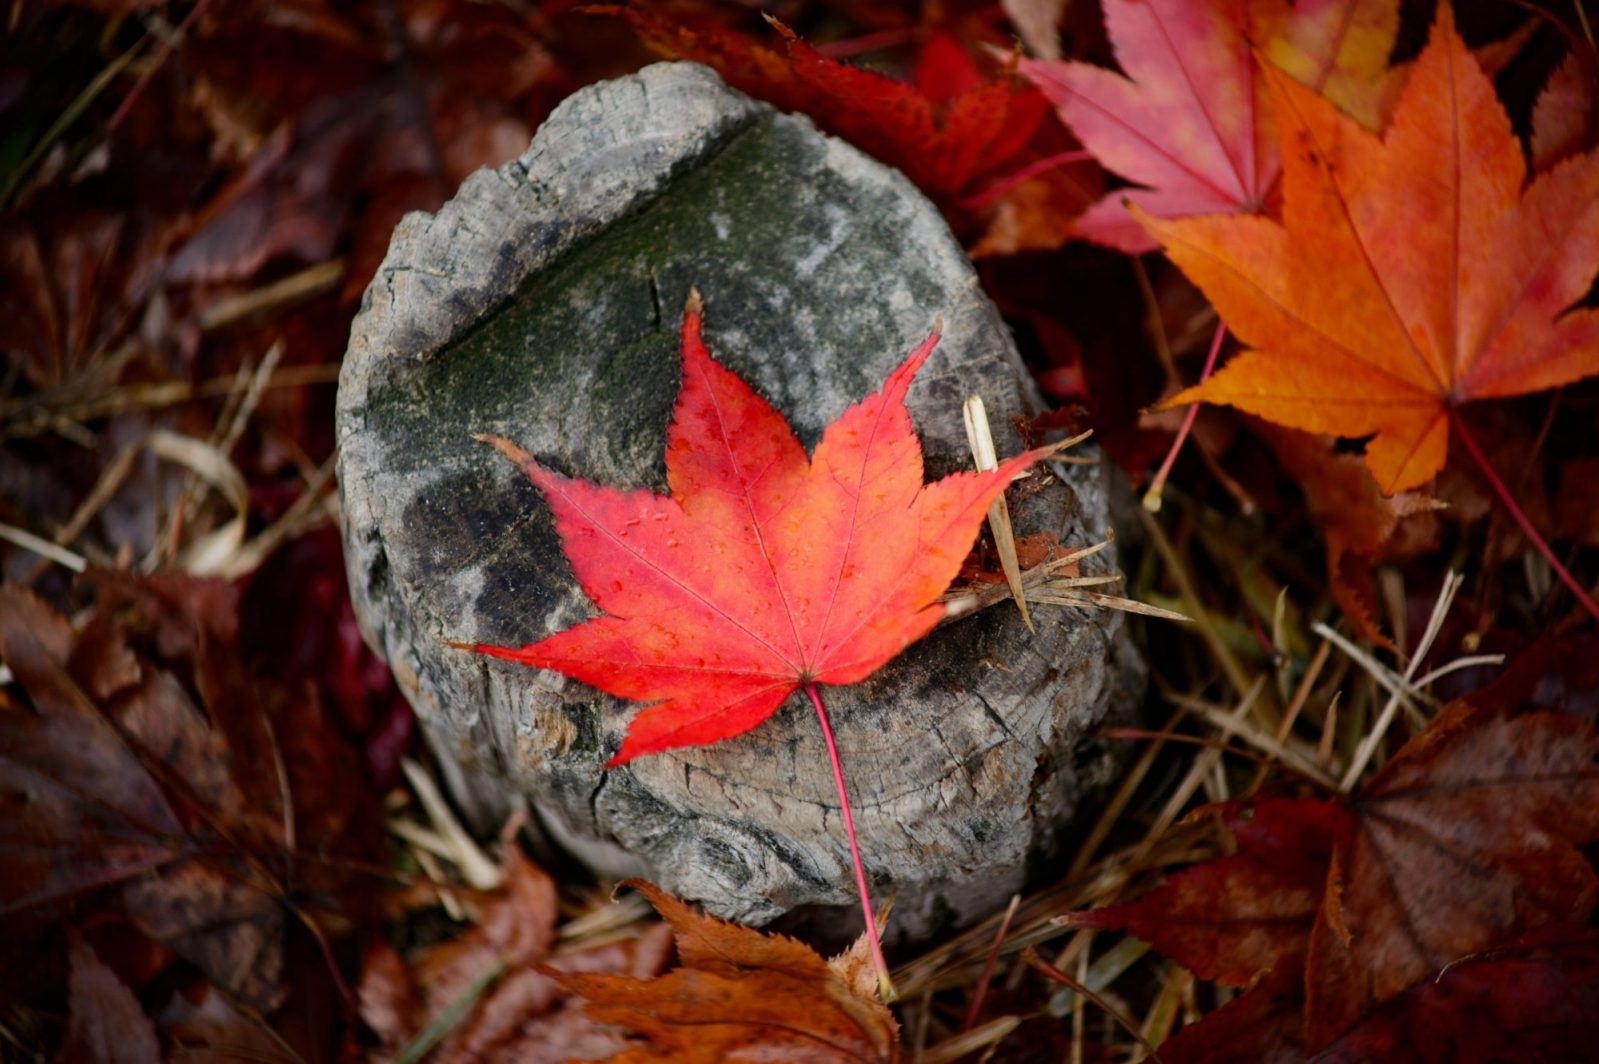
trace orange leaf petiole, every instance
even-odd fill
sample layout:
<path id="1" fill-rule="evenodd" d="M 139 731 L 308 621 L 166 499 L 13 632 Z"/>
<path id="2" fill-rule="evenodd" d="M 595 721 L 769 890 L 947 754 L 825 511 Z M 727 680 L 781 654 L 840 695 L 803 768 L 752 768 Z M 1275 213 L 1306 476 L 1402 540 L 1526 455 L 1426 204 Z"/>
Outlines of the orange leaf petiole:
<path id="1" fill-rule="evenodd" d="M 866 932 L 878 978 L 878 994 L 883 1003 L 890 1003 L 897 999 L 882 949 L 858 845 L 840 759 L 828 717 L 815 682 L 805 684 L 805 689 L 816 711 L 831 765 L 841 807 L 843 821 L 852 859 L 853 867 L 865 922 Z"/>
<path id="2" fill-rule="evenodd" d="M 1455 432 L 1500 501 L 1537 550 L 1589 614 L 1599 621 L 1599 607 L 1590 595 L 1556 557 L 1552 549 L 1536 530 L 1481 451 L 1456 407 L 1451 404 L 1448 408 Z"/>

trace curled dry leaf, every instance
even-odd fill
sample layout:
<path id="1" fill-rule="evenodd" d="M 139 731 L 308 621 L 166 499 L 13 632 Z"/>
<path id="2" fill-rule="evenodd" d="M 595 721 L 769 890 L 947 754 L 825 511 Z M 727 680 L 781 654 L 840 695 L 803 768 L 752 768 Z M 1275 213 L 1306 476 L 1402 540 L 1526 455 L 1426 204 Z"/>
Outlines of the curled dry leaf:
<path id="1" fill-rule="evenodd" d="M 627 1029 L 636 1039 L 610 1059 L 618 1064 L 661 1062 L 712 1064 L 728 1060 L 802 1060 L 819 1064 L 861 1064 L 898 1061 L 898 1026 L 890 1011 L 874 997 L 875 974 L 866 963 L 865 936 L 854 950 L 829 963 L 804 944 L 782 936 L 768 935 L 707 916 L 649 883 L 632 879 L 624 884 L 642 892 L 673 929 L 680 965 L 652 981 L 610 975 L 570 974 L 557 977 L 563 986 L 586 999 L 590 1018 Z"/>
<path id="2" fill-rule="evenodd" d="M 512 840 L 507 840 L 500 889 L 486 894 L 463 893 L 477 921 L 459 936 L 404 957 L 383 942 L 368 948 L 358 992 L 361 1017 L 380 1038 L 387 1056 L 412 1043 L 422 1031 L 440 1023 L 449 1025 L 431 1059 L 439 1064 L 491 1061 L 552 1064 L 576 1057 L 607 1056 L 623 1047 L 618 1032 L 586 1017 L 558 981 L 560 972 L 609 973 L 647 979 L 666 964 L 670 936 L 659 925 L 633 937 L 584 948 L 556 951 L 558 911 L 555 884 L 548 874 L 525 858 Z M 460 1013 L 453 1023 L 448 1016 L 453 1009 Z"/>
<path id="3" fill-rule="evenodd" d="M 1250 418 L 1250 428 L 1268 444 L 1274 457 L 1305 491 L 1307 505 L 1324 538 L 1328 584 L 1335 600 L 1363 639 L 1382 645 L 1389 644 L 1372 618 L 1375 600 L 1371 562 L 1411 557 L 1435 547 L 1440 529 L 1436 513 L 1445 505 L 1421 490 L 1384 495 L 1360 456 L 1339 451 L 1331 439 L 1280 427 Z"/>

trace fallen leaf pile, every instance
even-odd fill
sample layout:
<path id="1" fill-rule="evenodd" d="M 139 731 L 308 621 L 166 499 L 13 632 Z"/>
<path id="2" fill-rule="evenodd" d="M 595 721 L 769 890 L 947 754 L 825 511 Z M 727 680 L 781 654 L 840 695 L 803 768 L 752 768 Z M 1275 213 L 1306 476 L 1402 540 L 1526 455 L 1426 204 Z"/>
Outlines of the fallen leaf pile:
<path id="1" fill-rule="evenodd" d="M 644 1064 L 651 1061 L 713 1064 L 730 1060 L 801 1060 L 824 1064 L 852 1062 L 889 1064 L 899 1059 L 898 1025 L 887 1007 L 879 1003 L 865 935 L 848 951 L 828 961 L 800 942 L 778 935 L 766 935 L 704 915 L 647 882 L 624 882 L 644 894 L 671 927 L 680 964 L 656 979 L 579 972 L 560 976 L 563 986 L 587 1000 L 586 1011 L 593 1020 L 623 1028 L 639 1040 L 608 1059 L 621 1064 Z"/>
<path id="2" fill-rule="evenodd" d="M 374 943 L 366 953 L 359 993 L 361 1016 L 384 1045 L 380 1060 L 417 1045 L 420 1037 L 433 1036 L 434 1061 L 556 1062 L 572 1058 L 608 1059 L 626 1046 L 620 1032 L 584 1014 L 580 1002 L 570 997 L 570 981 L 611 972 L 610 978 L 648 979 L 666 965 L 671 937 L 660 924 L 635 935 L 589 945 L 558 944 L 557 888 L 551 877 L 520 854 L 513 840 L 507 840 L 500 890 L 472 899 L 476 922 L 459 936 L 404 956 L 385 943 Z"/>
<path id="3" fill-rule="evenodd" d="M 119 979 L 167 974 L 179 987 L 196 976 L 257 1013 L 284 1005 L 290 976 L 310 988 L 340 978 L 318 955 L 317 947 L 368 917 L 371 891 L 361 864 L 378 854 L 376 808 L 353 749 L 331 732 L 316 699 L 253 681 L 237 661 L 235 594 L 227 585 L 171 577 L 140 581 L 105 573 L 98 611 L 79 629 L 29 593 L 9 585 L 0 590 L 0 654 L 13 674 L 17 696 L 0 696 L 0 847 L 7 873 L 0 880 L 0 917 L 14 946 L 62 934 L 54 919 L 71 918 L 84 929 L 72 937 L 72 1029 L 92 1040 L 96 1026 L 120 1026 L 133 998 Z M 96 958 L 97 949 L 114 949 L 123 966 L 120 975 Z M 155 1040 L 154 1028 L 141 1012 L 129 1034 Z M 27 970 L 10 969 L 8 992 L 20 993 Z"/>
<path id="4" fill-rule="evenodd" d="M 1439 998 L 1461 1003 L 1438 989 L 1380 1012 L 1380 1008 L 1460 963 L 1531 942 L 1583 944 L 1573 955 L 1581 980 L 1592 980 L 1594 941 L 1584 929 L 1599 898 L 1599 877 L 1582 849 L 1599 839 L 1599 735 L 1591 705 L 1563 709 L 1564 693 L 1544 675 L 1585 676 L 1588 664 L 1561 665 L 1566 655 L 1593 655 L 1592 639 L 1550 648 L 1481 694 L 1449 705 L 1348 800 L 1273 798 L 1234 803 L 1212 812 L 1229 828 L 1237 853 L 1175 872 L 1167 883 L 1132 902 L 1071 916 L 1074 925 L 1126 929 L 1204 978 L 1248 990 L 1237 1001 L 1184 1033 L 1169 1060 L 1215 1060 L 1228 1032 L 1270 1014 L 1279 1034 L 1299 1046 L 1322 1047 L 1342 1038 L 1376 1038 L 1394 1019 L 1368 1020 L 1377 1027 L 1359 1034 L 1361 1018 L 1403 1015 L 1406 1009 L 1442 1009 Z M 1567 1050 L 1599 1032 L 1599 1012 L 1576 1012 L 1568 1030 L 1550 1034 Z M 1555 977 L 1526 991 L 1538 1008 L 1556 1007 L 1564 994 Z M 1514 1026 L 1472 1050 L 1490 1060 L 1492 1047 L 1514 1043 Z"/>
<path id="5" fill-rule="evenodd" d="M 0 743 L 0 1054 L 35 1060 L 934 1060 L 1128 1059 L 1150 1042 L 1163 1061 L 1588 1060 L 1599 1041 L 1595 589 L 1599 574 L 1599 56 L 1588 20 L 1570 5 L 1379 0 L 785 0 L 775 4 L 285 0 L 36 0 L 9 5 L 0 59 Z M 1133 746 L 1123 771 L 1009 914 L 975 912 L 884 958 L 870 940 L 828 963 L 800 941 L 725 924 L 641 883 L 665 926 L 564 860 L 534 824 L 471 874 L 406 808 L 401 759 L 425 760 L 394 674 L 365 644 L 345 583 L 330 416 L 352 316 L 401 216 L 439 207 L 477 168 L 513 160 L 562 98 L 662 58 L 691 60 L 902 172 L 950 223 L 1047 405 L 1017 429 L 1024 448 L 1086 428 L 1134 487 L 1163 484 L 1164 510 L 1118 518 L 1131 596 L 1196 617 L 1191 629 L 1139 621 L 1152 679 L 1140 720 L 1096 740 Z M 990 501 L 1030 458 L 927 485 L 902 400 L 932 339 L 806 453 L 774 410 L 705 351 L 694 307 L 684 321 L 684 381 L 665 454 L 670 494 L 603 489 L 557 474 L 505 443 L 541 490 L 599 617 L 528 647 L 496 651 L 644 703 L 613 762 L 752 731 L 797 690 L 860 680 L 940 620 L 951 576 L 1000 595 L 998 542 L 972 543 Z M 1015 545 L 1023 568 L 1050 564 L 1074 538 L 1066 512 L 1060 529 Z M 890 1012 L 871 985 L 890 958 L 904 998 Z"/>
<path id="6" fill-rule="evenodd" d="M 1584 154 L 1528 182 L 1522 151 L 1490 81 L 1458 38 L 1446 5 L 1427 48 L 1414 64 L 1383 137 L 1365 130 L 1328 101 L 1285 76 L 1271 78 L 1273 105 L 1284 142 L 1284 221 L 1227 217 L 1170 221 L 1144 215 L 1145 224 L 1171 257 L 1206 293 L 1230 327 L 1251 347 L 1208 381 L 1170 400 L 1224 402 L 1294 428 L 1348 437 L 1370 436 L 1365 460 L 1385 493 L 1414 489 L 1436 475 L 1445 462 L 1452 412 L 1465 402 L 1549 389 L 1599 372 L 1599 313 L 1569 308 L 1585 294 L 1599 266 L 1599 157 Z"/>

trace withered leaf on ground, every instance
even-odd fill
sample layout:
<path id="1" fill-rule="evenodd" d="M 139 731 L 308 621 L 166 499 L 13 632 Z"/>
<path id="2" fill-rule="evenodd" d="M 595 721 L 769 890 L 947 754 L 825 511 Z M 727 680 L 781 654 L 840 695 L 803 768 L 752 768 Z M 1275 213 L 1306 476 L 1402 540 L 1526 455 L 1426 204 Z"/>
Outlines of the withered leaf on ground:
<path id="1" fill-rule="evenodd" d="M 1599 732 L 1591 721 L 1592 707 L 1561 678 L 1587 684 L 1598 645 L 1588 638 L 1545 647 L 1484 691 L 1446 707 L 1355 794 L 1346 800 L 1263 799 L 1252 802 L 1253 820 L 1243 819 L 1244 806 L 1224 807 L 1239 852 L 1174 873 L 1168 884 L 1128 904 L 1074 916 L 1079 926 L 1124 927 L 1199 974 L 1231 986 L 1260 980 L 1247 1007 L 1241 1001 L 1210 1020 L 1219 1029 L 1281 994 L 1304 995 L 1302 1037 L 1309 1046 L 1326 1045 L 1374 1008 L 1460 961 L 1550 927 L 1582 924 L 1599 899 L 1599 878 L 1581 848 L 1599 838 Z"/>
<path id="2" fill-rule="evenodd" d="M 492 894 L 465 895 L 477 921 L 461 935 L 405 957 L 383 942 L 368 948 L 358 993 L 362 1018 L 382 1040 L 386 1054 L 399 1049 L 453 1008 L 464 1010 L 431 1059 L 437 1062 L 502 1061 L 523 1064 L 554 1064 L 575 1057 L 606 1057 L 624 1047 L 620 1032 L 585 1016 L 558 980 L 558 973 L 619 973 L 642 979 L 654 975 L 665 964 L 671 941 L 665 927 L 657 925 L 630 939 L 556 950 L 556 887 L 548 875 L 522 855 L 513 838 L 506 838 L 502 886 Z"/>
<path id="3" fill-rule="evenodd" d="M 162 1059 L 159 1040 L 152 1024 L 133 992 L 77 933 L 73 931 L 68 939 L 70 1009 L 66 1036 L 58 1059 L 65 1061 L 92 1061 L 98 1064 L 158 1064 Z"/>
<path id="4" fill-rule="evenodd" d="M 1599 1040 L 1599 938 L 1591 928 L 1554 927 L 1526 942 L 1464 959 L 1375 1010 L 1312 1058 L 1318 1064 L 1351 1064 L 1368 1061 L 1413 1061 L 1419 1064 L 1490 1064 L 1505 1061 L 1577 1061 L 1590 1059 Z"/>
<path id="5" fill-rule="evenodd" d="M 1351 801 L 1352 828 L 1345 844 L 1335 849 L 1324 902 L 1311 936 L 1307 984 L 1307 1016 L 1311 1042 L 1322 1043 L 1345 1028 L 1369 1008 L 1455 962 L 1549 924 L 1583 922 L 1593 910 L 1599 879 L 1579 847 L 1599 838 L 1599 730 L 1570 714 L 1536 710 L 1504 712 L 1455 702 L 1387 764 Z"/>
<path id="6" fill-rule="evenodd" d="M 1159 1046 L 1163 1064 L 1303 1064 L 1309 1055 L 1304 1040 L 1303 993 L 1299 986 L 1274 987 L 1265 983 L 1243 993 L 1196 1023 L 1188 1024 Z"/>
<path id="7" fill-rule="evenodd" d="M 114 886 L 127 919 L 239 999 L 265 1009 L 281 1000 L 284 938 L 290 912 L 334 932 L 359 909 L 359 881 L 340 862 L 371 855 L 372 797 L 348 766 L 349 752 L 285 762 L 275 734 L 294 735 L 299 751 L 343 748 L 315 714 L 314 701 L 284 697 L 246 675 L 226 637 L 232 626 L 232 598 L 211 593 L 222 586 L 172 577 L 140 583 L 125 576 L 105 580 L 97 617 L 76 634 L 40 600 L 14 587 L 0 591 L 0 651 L 30 703 L 0 706 L 0 817 L 6 872 L 0 879 L 0 914 L 19 937 L 49 928 L 42 916 L 66 912 L 77 899 Z M 130 594 L 141 601 L 133 616 L 123 617 Z M 195 607 L 222 611 L 211 621 Z M 197 706 L 190 691 L 199 690 L 206 708 Z"/>
<path id="8" fill-rule="evenodd" d="M 1245 987 L 1264 974 L 1275 985 L 1296 982 L 1303 969 L 1307 937 L 1323 899 L 1332 850 L 1348 824 L 1343 810 L 1332 802 L 1286 799 L 1262 799 L 1249 804 L 1233 803 L 1215 810 L 1236 841 L 1236 852 L 1174 873 L 1165 884 L 1131 902 L 1072 915 L 1073 927 L 1124 928 L 1200 976 L 1228 986 Z"/>
<path id="9" fill-rule="evenodd" d="M 658 1062 L 710 1064 L 731 1059 L 808 1061 L 817 1064 L 898 1061 L 898 1026 L 889 1010 L 874 997 L 875 979 L 862 944 L 829 962 L 795 939 L 759 932 L 707 916 L 651 884 L 633 879 L 622 884 L 641 891 L 674 930 L 681 965 L 650 981 L 618 975 L 567 974 L 557 977 L 562 986 L 588 1000 L 587 1013 L 595 1020 L 628 1029 L 636 1039 L 610 1059 L 618 1064 Z"/>

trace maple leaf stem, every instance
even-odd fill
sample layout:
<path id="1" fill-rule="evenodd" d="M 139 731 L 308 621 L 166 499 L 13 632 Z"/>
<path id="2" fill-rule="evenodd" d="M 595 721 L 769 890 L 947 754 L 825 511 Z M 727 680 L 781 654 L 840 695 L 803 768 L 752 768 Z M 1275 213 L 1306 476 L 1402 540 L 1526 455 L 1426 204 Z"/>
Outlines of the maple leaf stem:
<path id="1" fill-rule="evenodd" d="M 897 996 L 889 974 L 869 896 L 869 891 L 859 850 L 839 754 L 827 714 L 816 685 L 814 682 L 805 684 L 805 689 L 815 709 L 820 724 L 829 758 L 840 803 L 844 825 L 873 961 L 877 972 L 879 997 L 886 1003 L 894 1001 Z"/>
<path id="2" fill-rule="evenodd" d="M 1455 432 L 1500 501 L 1537 550 L 1589 614 L 1599 621 L 1599 607 L 1590 595 L 1558 559 L 1549 545 L 1537 531 L 1480 449 L 1456 406 L 1451 405 L 1448 409 Z"/>
<path id="3" fill-rule="evenodd" d="M 1155 475 L 1142 500 L 1144 508 L 1153 514 L 1160 511 L 1164 486 L 1196 419 L 1199 408 L 1197 403 L 1189 406 L 1172 446 Z M 1225 322 L 1219 321 L 1200 378 L 1201 383 L 1210 377 L 1214 369 L 1227 329 Z"/>

